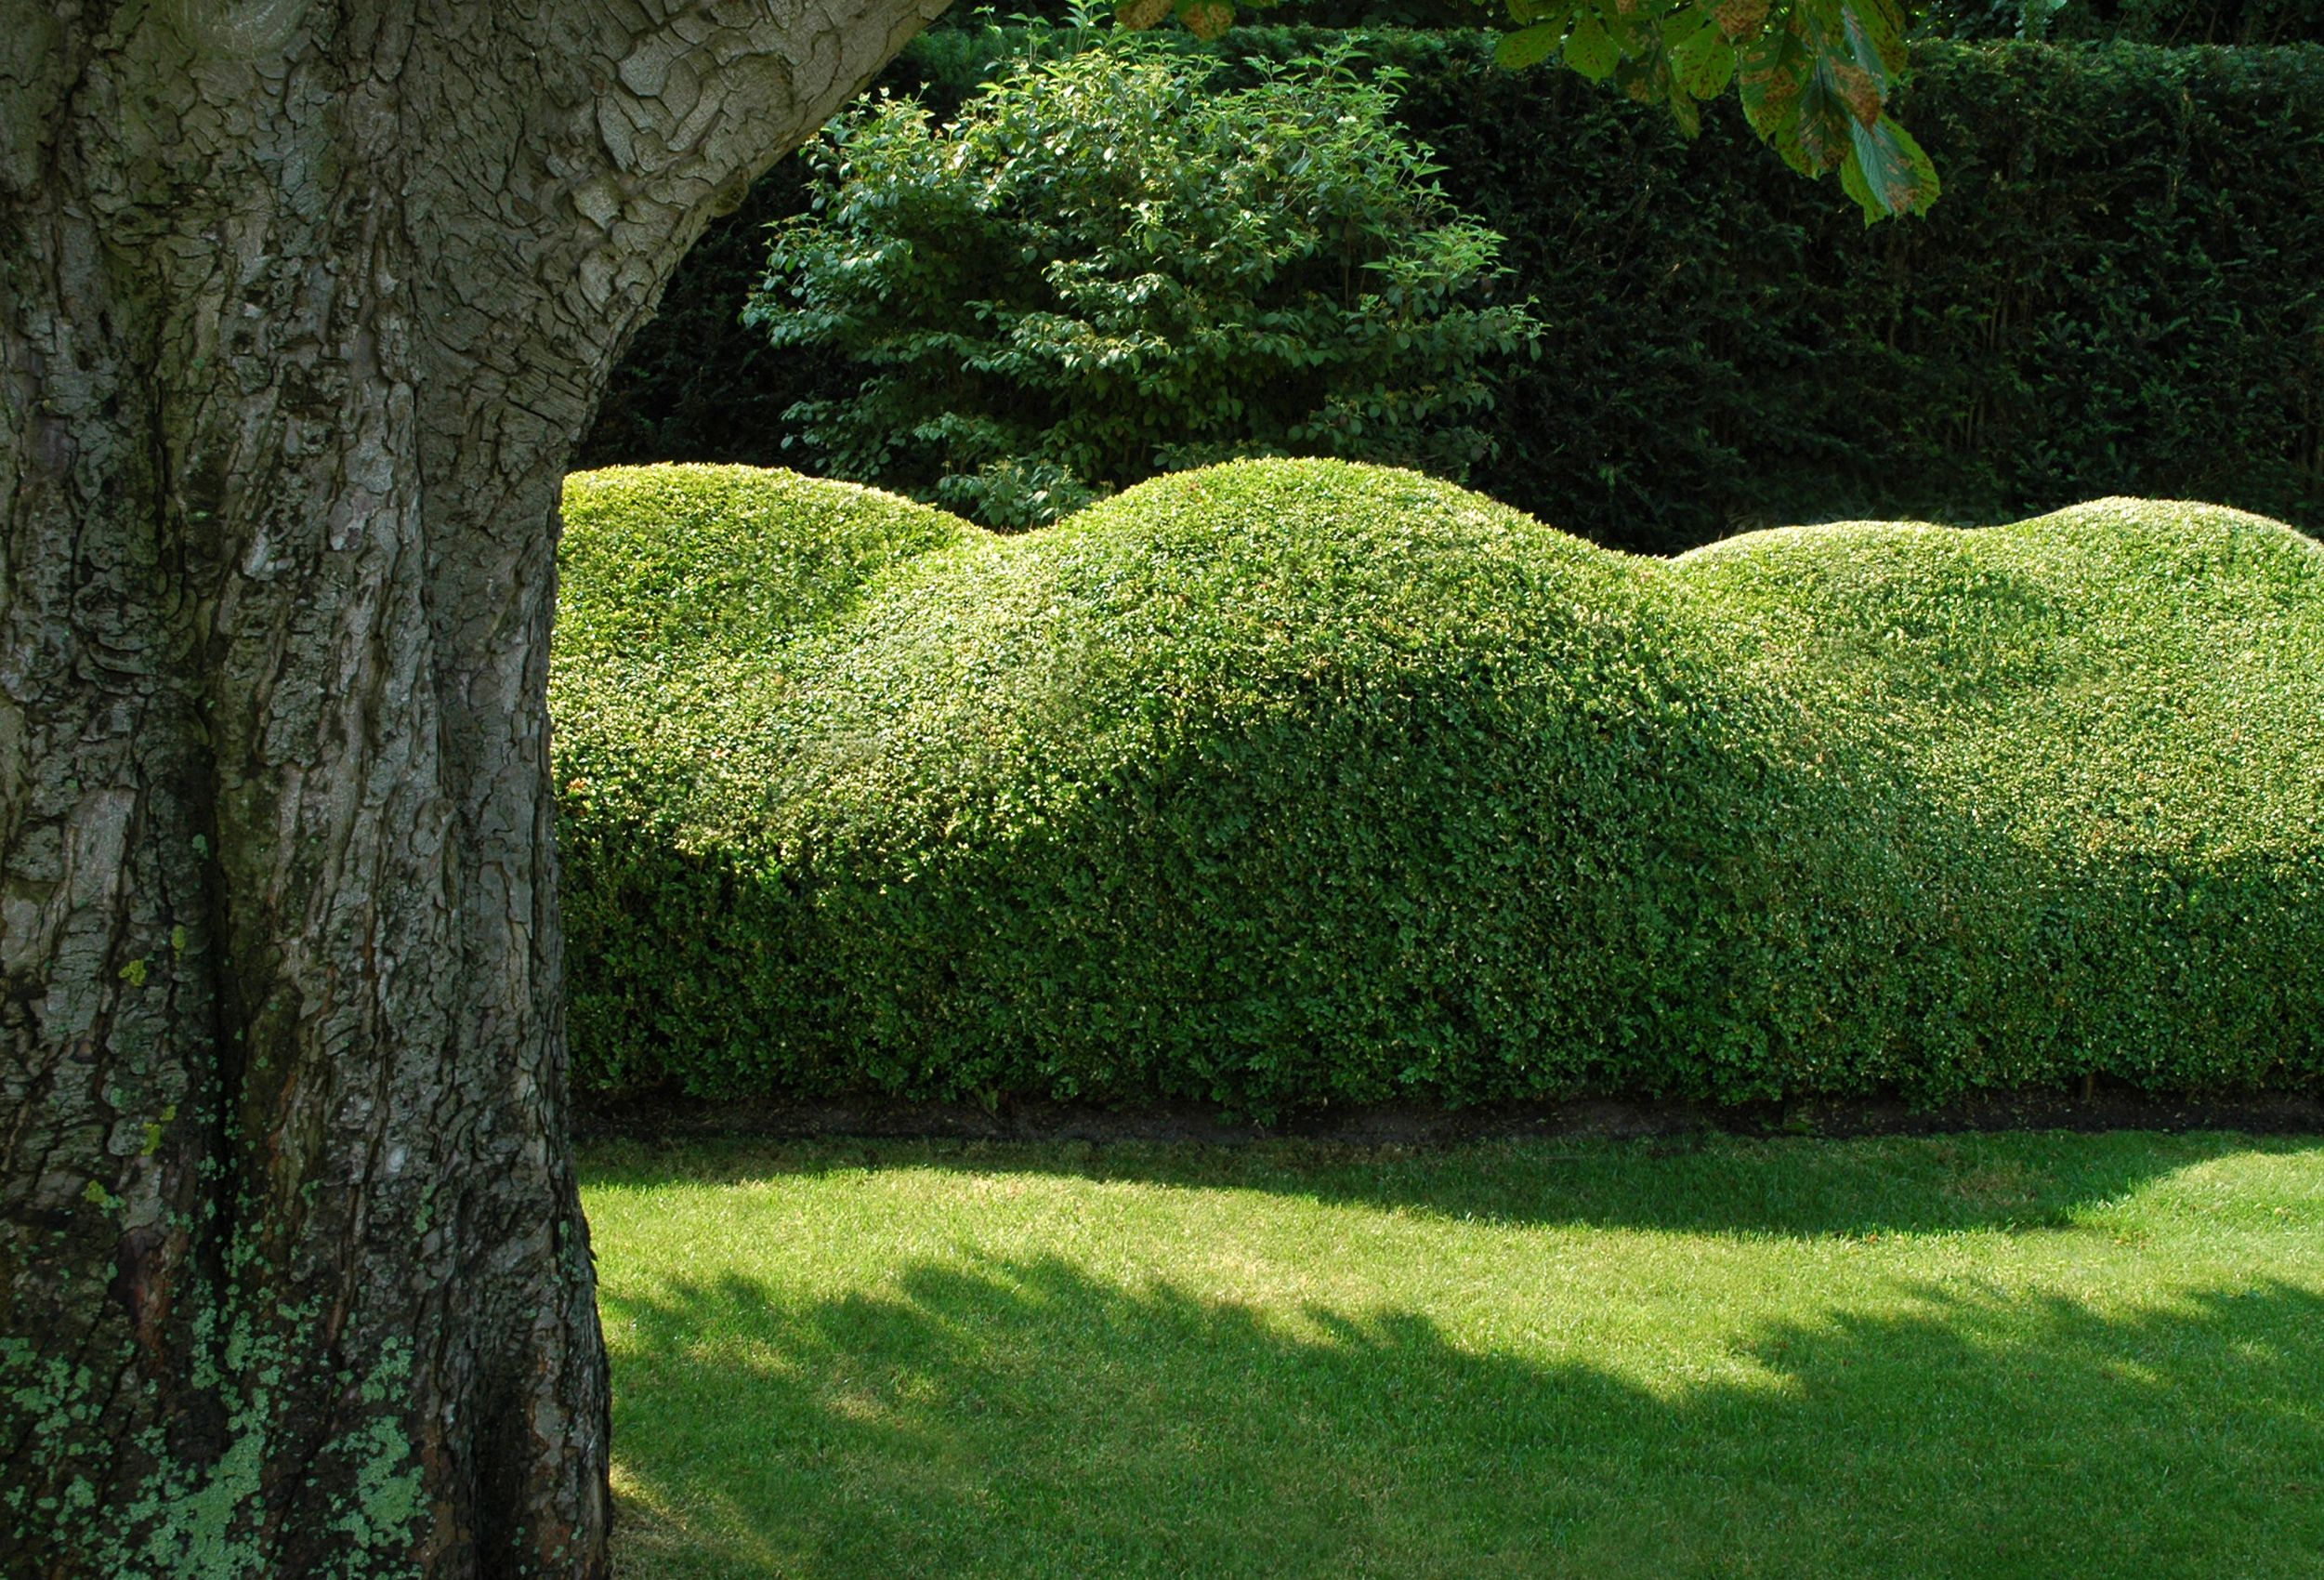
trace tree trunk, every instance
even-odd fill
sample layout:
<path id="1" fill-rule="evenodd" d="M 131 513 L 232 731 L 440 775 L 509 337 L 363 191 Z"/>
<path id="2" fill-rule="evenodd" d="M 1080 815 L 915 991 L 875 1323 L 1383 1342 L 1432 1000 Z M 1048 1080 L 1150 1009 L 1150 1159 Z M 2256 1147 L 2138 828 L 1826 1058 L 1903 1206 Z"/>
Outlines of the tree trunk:
<path id="1" fill-rule="evenodd" d="M 602 1574 L 607 1524 L 607 1384 L 568 1138 L 545 683 L 560 473 L 620 347 L 709 214 L 834 110 L 939 7 L 928 0 L 469 3 L 466 0 L 0 0 L 0 1573 L 15 1575 Z"/>

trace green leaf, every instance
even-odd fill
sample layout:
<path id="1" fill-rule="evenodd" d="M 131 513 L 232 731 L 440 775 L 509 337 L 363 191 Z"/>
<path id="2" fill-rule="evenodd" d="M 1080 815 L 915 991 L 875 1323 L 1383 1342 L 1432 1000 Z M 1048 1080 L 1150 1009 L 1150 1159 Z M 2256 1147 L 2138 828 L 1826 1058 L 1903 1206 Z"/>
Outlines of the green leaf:
<path id="1" fill-rule="evenodd" d="M 1883 218 L 1890 216 L 1866 180 L 1861 164 L 1856 150 L 1852 146 L 1850 151 L 1842 163 L 1839 173 L 1841 186 L 1845 193 L 1858 204 L 1864 215 L 1864 223 L 1867 229 Z"/>
<path id="2" fill-rule="evenodd" d="M 1507 70 L 1521 70 L 1534 65 L 1556 53 L 1564 33 L 1564 23 L 1561 20 L 1539 23 L 1502 35 L 1495 46 L 1494 57 L 1497 64 Z"/>
<path id="3" fill-rule="evenodd" d="M 1884 117 L 1874 127 L 1849 126 L 1850 149 L 1842 165 L 1843 187 L 1865 210 L 1868 222 L 1906 213 L 1924 213 L 1939 193 L 1940 186 L 1933 162 L 1909 132 L 1893 119 Z"/>
<path id="4" fill-rule="evenodd" d="M 1621 50 L 1594 13 L 1585 11 L 1578 20 L 1565 44 L 1564 59 L 1569 67 L 1593 82 L 1601 82 L 1610 75 L 1621 59 Z"/>
<path id="5" fill-rule="evenodd" d="M 1723 93 L 1736 72 L 1737 54 L 1719 28 L 1706 21 L 1670 45 L 1671 66 L 1679 86 L 1695 99 L 1708 100 Z"/>
<path id="6" fill-rule="evenodd" d="M 1792 130 L 1814 172 L 1820 173 L 1836 167 L 1849 153 L 1849 133 L 1860 128 L 1832 86 L 1828 72 L 1820 69 L 1814 73 L 1800 98 Z"/>
<path id="7" fill-rule="evenodd" d="M 1853 0 L 1841 7 L 1841 23 L 1854 63 L 1873 76 L 1884 91 L 1904 72 L 1909 60 L 1901 14 L 1891 0 Z"/>
<path id="8" fill-rule="evenodd" d="M 1712 13 L 1723 34 L 1730 41 L 1740 42 L 1759 34 L 1768 16 L 1769 0 L 1719 0 Z"/>
<path id="9" fill-rule="evenodd" d="M 1668 101 L 1674 119 L 1684 136 L 1690 140 L 1698 137 L 1700 130 L 1700 112 L 1695 100 L 1674 86 Z"/>
<path id="10" fill-rule="evenodd" d="M 1798 100 L 1810 74 L 1811 63 L 1802 40 L 1788 27 L 1760 34 L 1740 51 L 1738 77 L 1740 96 L 1748 122 L 1760 137 L 1781 145 L 1781 134 L 1792 125 Z"/>
<path id="11" fill-rule="evenodd" d="M 1664 104 L 1672 98 L 1670 75 L 1659 54 L 1645 59 L 1622 59 L 1612 74 L 1612 84 L 1617 89 L 1635 101 L 1648 104 Z"/>

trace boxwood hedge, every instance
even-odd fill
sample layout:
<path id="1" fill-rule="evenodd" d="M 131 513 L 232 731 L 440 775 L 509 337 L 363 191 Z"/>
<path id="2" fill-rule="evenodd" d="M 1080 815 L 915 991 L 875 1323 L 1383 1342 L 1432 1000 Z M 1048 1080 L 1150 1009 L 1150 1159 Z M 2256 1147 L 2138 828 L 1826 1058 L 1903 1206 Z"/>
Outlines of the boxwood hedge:
<path id="1" fill-rule="evenodd" d="M 2324 549 L 2278 524 L 2218 507 L 2113 499 L 1984 532 L 1872 522 L 1759 532 L 1666 562 L 1600 550 L 1477 495 L 1413 474 L 1327 462 L 1248 462 L 1155 480 L 1042 533 L 1008 540 L 875 491 L 743 468 L 658 467 L 571 478 L 553 691 L 578 1078 L 598 1091 L 1207 1099 L 1249 1112 L 1405 1097 L 1454 1102 L 1609 1092 L 1727 1100 L 1897 1090 L 1923 1099 L 2102 1073 L 2157 1089 L 2316 1086 L 2324 1070 Z"/>

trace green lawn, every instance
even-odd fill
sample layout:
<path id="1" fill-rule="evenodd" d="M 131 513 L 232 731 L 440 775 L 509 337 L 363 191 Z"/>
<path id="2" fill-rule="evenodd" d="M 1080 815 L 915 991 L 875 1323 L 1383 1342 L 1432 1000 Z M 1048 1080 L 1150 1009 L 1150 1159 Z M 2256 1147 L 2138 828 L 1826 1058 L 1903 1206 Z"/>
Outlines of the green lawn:
<path id="1" fill-rule="evenodd" d="M 2324 1576 L 2324 1140 L 2115 1134 L 1664 1143 L 1501 1142 L 1441 1151 L 834 1143 L 591 1148 L 584 1174 L 613 1365 L 619 1573 L 626 1580 L 708 1576 Z"/>

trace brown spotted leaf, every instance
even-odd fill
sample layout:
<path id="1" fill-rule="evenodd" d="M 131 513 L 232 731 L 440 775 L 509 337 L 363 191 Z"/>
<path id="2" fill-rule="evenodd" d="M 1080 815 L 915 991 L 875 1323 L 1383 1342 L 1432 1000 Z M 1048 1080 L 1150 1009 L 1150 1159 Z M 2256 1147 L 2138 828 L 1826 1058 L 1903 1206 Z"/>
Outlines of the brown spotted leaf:
<path id="1" fill-rule="evenodd" d="M 1678 83 L 1696 99 L 1712 99 L 1723 92 L 1735 73 L 1736 51 L 1718 27 L 1707 22 L 1677 37 L 1668 46 L 1671 66 Z"/>
<path id="2" fill-rule="evenodd" d="M 1612 86 L 1634 101 L 1648 104 L 1666 102 L 1670 93 L 1670 80 L 1659 59 L 1643 60 L 1624 59 L 1617 66 L 1612 77 Z"/>
<path id="3" fill-rule="evenodd" d="M 1776 29 L 1750 40 L 1740 48 L 1738 74 L 1739 92 L 1748 123 L 1761 138 L 1774 140 L 1789 125 L 1812 65 L 1803 42 L 1790 29 Z"/>
<path id="4" fill-rule="evenodd" d="M 1192 0 L 1178 13 L 1183 25 L 1198 38 L 1207 41 L 1223 36 L 1232 25 L 1235 13 L 1233 6 L 1226 0 Z"/>
<path id="5" fill-rule="evenodd" d="M 1853 0 L 1841 9 L 1842 30 L 1853 59 L 1885 87 L 1889 80 L 1900 74 L 1909 63 L 1902 12 L 1894 0 Z"/>
<path id="6" fill-rule="evenodd" d="M 1830 61 L 1831 79 L 1836 95 L 1862 126 L 1871 127 L 1878 122 L 1883 111 L 1882 86 L 1863 69 L 1845 60 Z"/>
<path id="7" fill-rule="evenodd" d="M 1555 54 L 1562 42 L 1565 27 L 1564 19 L 1540 22 L 1500 37 L 1494 51 L 1496 63 L 1507 70 L 1520 70 L 1533 65 Z"/>
<path id="8" fill-rule="evenodd" d="M 1564 58 L 1568 65 L 1592 82 L 1602 82 L 1611 73 L 1622 58 L 1621 48 L 1595 16 L 1586 10 L 1580 16 L 1565 44 Z"/>
<path id="9" fill-rule="evenodd" d="M 1674 79 L 1668 102 L 1674 119 L 1684 137 L 1690 140 L 1699 136 L 1700 129 L 1700 112 L 1695 100 Z"/>
<path id="10" fill-rule="evenodd" d="M 1172 13 L 1175 0 L 1124 0 L 1115 10 L 1115 20 L 1120 27 L 1134 31 L 1143 31 L 1155 26 Z"/>
<path id="11" fill-rule="evenodd" d="M 1858 128 L 1838 89 L 1826 61 L 1812 73 L 1796 101 L 1794 133 L 1814 171 L 1819 174 L 1839 165 L 1850 151 L 1850 132 Z"/>
<path id="12" fill-rule="evenodd" d="M 1850 125 L 1850 149 L 1841 166 L 1842 188 L 1862 207 L 1868 226 L 1880 218 L 1909 213 L 1924 214 L 1941 190 L 1934 164 L 1910 134 L 1894 120 L 1885 118 L 1871 128 Z"/>
<path id="13" fill-rule="evenodd" d="M 1729 41 L 1739 41 L 1757 33 L 1767 19 L 1770 0 L 1718 0 L 1712 13 L 1720 30 Z"/>

